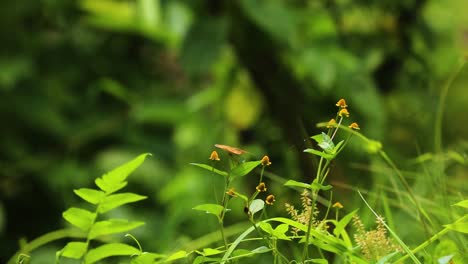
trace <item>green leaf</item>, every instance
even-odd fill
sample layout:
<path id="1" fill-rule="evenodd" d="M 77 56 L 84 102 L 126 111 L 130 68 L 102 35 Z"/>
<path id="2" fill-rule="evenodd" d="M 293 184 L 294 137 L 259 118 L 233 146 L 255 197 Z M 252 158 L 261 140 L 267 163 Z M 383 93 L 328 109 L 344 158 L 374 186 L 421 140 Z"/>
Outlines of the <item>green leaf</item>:
<path id="1" fill-rule="evenodd" d="M 108 194 L 112 193 L 126 186 L 126 182 L 125 181 L 128 176 L 144 162 L 145 158 L 152 154 L 146 153 L 140 155 L 134 159 L 128 162 L 105 174 L 100 178 L 96 179 L 95 184 L 100 188 Z"/>
<path id="2" fill-rule="evenodd" d="M 468 200 L 465 200 L 461 201 L 453 205 L 461 207 L 466 208 L 468 209 Z"/>
<path id="3" fill-rule="evenodd" d="M 264 222 L 260 222 L 260 228 L 269 234 L 279 239 L 288 240 L 292 240 L 285 234 L 289 229 L 289 225 L 287 224 L 282 224 L 278 225 L 274 230 L 271 225 L 271 224 Z"/>
<path id="4" fill-rule="evenodd" d="M 124 232 L 134 229 L 145 224 L 144 222 L 134 221 L 130 222 L 125 219 L 110 219 L 112 220 L 100 221 L 95 223 L 91 228 L 88 237 L 89 239 L 93 239 L 100 236 L 107 235 Z"/>
<path id="5" fill-rule="evenodd" d="M 337 223 L 335 228 L 333 231 L 333 232 L 335 236 L 339 236 L 344 230 L 345 228 L 349 223 L 352 219 L 353 216 L 357 213 L 358 209 L 356 209 L 345 216 Z"/>
<path id="6" fill-rule="evenodd" d="M 313 190 L 329 190 L 333 188 L 331 185 L 323 185 L 319 183 L 315 182 L 317 181 L 315 179 L 314 182 L 313 181 L 310 187 Z"/>
<path id="7" fill-rule="evenodd" d="M 265 204 L 265 202 L 261 199 L 254 199 L 249 206 L 249 210 L 252 215 L 252 216 L 257 212 L 263 209 Z"/>
<path id="8" fill-rule="evenodd" d="M 272 225 L 266 222 L 260 222 L 259 225 L 260 228 L 267 233 L 271 235 L 273 235 L 274 230 L 272 226 L 270 226 Z"/>
<path id="9" fill-rule="evenodd" d="M 256 248 L 251 251 L 251 253 L 256 254 L 260 254 L 268 252 L 272 251 L 271 250 L 271 249 L 265 246 L 261 246 L 257 248 Z"/>
<path id="10" fill-rule="evenodd" d="M 247 174 L 261 164 L 262 161 L 261 160 L 259 161 L 255 161 L 245 162 L 238 165 L 232 169 L 231 173 L 233 177 L 239 177 L 247 175 Z"/>
<path id="11" fill-rule="evenodd" d="M 324 135 L 329 139 L 331 138 L 326 134 L 322 132 L 323 133 L 319 134 L 309 137 L 312 139 L 315 141 L 316 141 L 317 144 L 319 144 L 323 142 L 324 142 L 325 138 L 324 140 Z"/>
<path id="12" fill-rule="evenodd" d="M 99 213 L 104 213 L 115 208 L 125 204 L 134 202 L 142 200 L 147 198 L 147 197 L 132 193 L 118 193 L 120 194 L 115 194 L 105 197 L 99 205 L 98 209 Z"/>
<path id="13" fill-rule="evenodd" d="M 204 204 L 196 206 L 193 208 L 192 209 L 200 211 L 204 211 L 207 213 L 212 214 L 218 217 L 219 218 L 221 214 L 221 213 L 224 209 L 224 207 L 220 205 L 216 204 Z"/>
<path id="14" fill-rule="evenodd" d="M 177 260 L 178 259 L 185 258 L 187 256 L 187 252 L 183 250 L 179 251 L 178 251 L 169 256 L 166 260 L 166 262 L 169 261 Z"/>
<path id="15" fill-rule="evenodd" d="M 60 255 L 66 257 L 76 259 L 80 259 L 85 253 L 87 249 L 88 244 L 84 242 L 70 242 L 61 250 Z"/>
<path id="16" fill-rule="evenodd" d="M 468 234 L 468 222 L 458 222 L 460 223 L 456 223 L 445 225 L 444 226 L 452 230 L 462 233 Z"/>
<path id="17" fill-rule="evenodd" d="M 336 154 L 339 150 L 342 145 L 343 145 L 345 141 L 343 140 L 341 140 L 334 148 L 332 152 L 332 154 Z"/>
<path id="18" fill-rule="evenodd" d="M 314 181 L 312 184 L 309 184 L 292 180 L 289 180 L 285 183 L 283 184 L 286 186 L 292 186 L 304 188 L 311 190 L 328 190 L 332 189 L 332 186 L 330 185 L 322 185 Z"/>
<path id="19" fill-rule="evenodd" d="M 206 256 L 216 255 L 225 252 L 217 249 L 209 248 L 204 248 L 203 251 L 203 255 Z"/>
<path id="20" fill-rule="evenodd" d="M 164 257 L 165 257 L 165 255 L 152 253 L 144 252 L 139 255 L 133 258 L 132 259 L 131 264 L 153 264 L 155 260 L 156 259 L 160 259 Z"/>
<path id="21" fill-rule="evenodd" d="M 193 165 L 207 170 L 223 176 L 227 176 L 228 174 L 227 172 L 216 169 L 213 167 L 205 164 L 195 163 L 190 163 L 190 165 Z"/>
<path id="22" fill-rule="evenodd" d="M 106 194 L 109 194 L 119 190 L 123 188 L 127 185 L 127 182 L 125 181 L 117 183 L 115 183 L 103 180 L 102 178 L 98 178 L 95 180 L 95 184 L 102 190 L 106 192 Z"/>
<path id="23" fill-rule="evenodd" d="M 296 181 L 294 180 L 289 180 L 285 183 L 283 184 L 286 186 L 292 186 L 304 188 L 308 189 L 312 189 L 311 188 L 310 184 L 305 183 Z"/>
<path id="24" fill-rule="evenodd" d="M 89 251 L 85 258 L 85 264 L 91 264 L 96 262 L 102 259 L 107 258 L 113 256 L 128 256 L 141 253 L 138 249 L 128 245 L 120 243 L 109 243 L 111 244 L 106 244 L 96 248 Z"/>
<path id="25" fill-rule="evenodd" d="M 74 190 L 74 193 L 84 200 L 92 204 L 98 204 L 105 195 L 105 193 L 101 191 L 93 189 L 85 188 L 80 188 L 82 189 Z"/>
<path id="26" fill-rule="evenodd" d="M 62 214 L 63 218 L 73 225 L 83 230 L 83 231 L 87 231 L 91 226 L 95 220 L 96 214 L 86 210 L 79 208 L 72 207 L 67 210 Z"/>
<path id="27" fill-rule="evenodd" d="M 322 151 L 318 151 L 314 149 L 308 148 L 310 149 L 305 149 L 304 152 L 310 153 L 324 158 L 328 160 L 330 160 L 334 158 L 334 155 L 326 153 Z"/>

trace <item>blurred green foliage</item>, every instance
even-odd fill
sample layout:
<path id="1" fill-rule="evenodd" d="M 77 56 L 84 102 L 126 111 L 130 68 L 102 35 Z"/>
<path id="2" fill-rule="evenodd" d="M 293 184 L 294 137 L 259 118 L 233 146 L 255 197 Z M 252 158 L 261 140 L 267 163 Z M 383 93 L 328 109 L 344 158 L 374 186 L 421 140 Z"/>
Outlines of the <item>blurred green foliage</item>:
<path id="1" fill-rule="evenodd" d="M 439 101 L 440 89 L 468 51 L 468 5 L 467 1 L 405 0 L 258 1 L 64 0 L 27 1 L 23 0 L 4 0 L 0 5 L 0 121 L 0 263 L 14 253 L 21 238 L 31 239 L 41 234 L 64 225 L 60 212 L 77 199 L 70 190 L 91 185 L 96 177 L 140 153 L 151 152 L 154 156 L 133 176 L 129 187 L 151 198 L 135 209 L 119 208 L 114 214 L 134 219 L 138 217 L 147 223 L 146 230 L 135 234 L 148 251 L 163 252 L 189 246 L 191 240 L 213 231 L 206 219 L 201 219 L 189 208 L 213 200 L 211 179 L 188 163 L 205 162 L 215 143 L 241 146 L 258 157 L 268 153 L 272 159 L 271 172 L 284 178 L 305 180 L 314 172 L 305 170 L 313 161 L 303 159 L 301 153 L 308 143 L 307 136 L 317 132 L 314 123 L 328 120 L 337 99 L 344 97 L 349 102 L 353 117 L 369 137 L 378 139 L 395 159 L 403 162 L 407 171 L 419 169 L 405 161 L 434 149 L 434 118 Z M 445 171 L 454 187 L 467 179 L 468 117 L 466 113 L 468 70 L 464 67 L 451 86 L 444 106 L 443 147 L 453 150 L 458 161 L 433 171 Z M 385 184 L 379 163 L 367 157 L 356 143 L 349 148 L 341 165 L 337 165 L 335 182 L 342 186 L 355 185 L 372 188 L 371 175 L 380 177 L 379 183 Z M 284 214 L 283 203 L 298 196 L 279 185 L 270 187 L 277 194 L 277 212 Z M 48 263 L 57 248 L 51 247 L 37 253 L 34 263 Z M 352 190 L 337 188 L 337 197 L 348 197 Z M 409 238 L 412 230 L 412 225 L 397 230 Z M 356 197 L 355 193 L 346 205 L 351 210 Z M 466 187 L 455 195 L 466 196 Z M 421 195 L 429 195 L 432 190 L 428 189 Z M 242 216 L 242 209 L 232 214 Z"/>

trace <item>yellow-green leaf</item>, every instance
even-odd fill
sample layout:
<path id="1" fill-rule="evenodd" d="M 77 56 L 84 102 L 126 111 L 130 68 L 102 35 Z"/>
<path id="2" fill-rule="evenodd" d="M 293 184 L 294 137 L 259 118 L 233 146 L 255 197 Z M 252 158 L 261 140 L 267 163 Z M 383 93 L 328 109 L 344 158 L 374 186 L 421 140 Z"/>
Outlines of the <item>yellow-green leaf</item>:
<path id="1" fill-rule="evenodd" d="M 87 231 L 91 226 L 93 223 L 96 216 L 96 214 L 86 210 L 80 208 L 76 208 L 72 207 L 67 210 L 62 214 L 63 218 L 73 225 L 83 230 L 83 231 Z"/>
<path id="2" fill-rule="evenodd" d="M 142 200 L 147 198 L 147 197 L 132 193 L 118 193 L 120 194 L 116 194 L 110 195 L 104 198 L 100 204 L 98 209 L 99 213 L 104 213 L 115 208 L 125 204 L 134 202 Z"/>
<path id="3" fill-rule="evenodd" d="M 91 264 L 96 262 L 102 259 L 107 258 L 113 256 L 128 256 L 141 253 L 138 249 L 128 245 L 120 243 L 109 243 L 111 244 L 106 244 L 96 248 L 89 251 L 85 258 L 85 264 Z"/>
<path id="4" fill-rule="evenodd" d="M 112 220 L 100 221 L 95 223 L 91 228 L 88 237 L 89 239 L 93 239 L 100 236 L 107 235 L 124 232 L 134 229 L 142 225 L 144 225 L 144 222 L 135 221 L 129 222 L 128 220 L 122 219 L 110 219 Z"/>
<path id="5" fill-rule="evenodd" d="M 98 204 L 105 195 L 105 193 L 101 191 L 93 189 L 85 188 L 80 188 L 82 189 L 74 190 L 74 193 L 80 197 L 84 200 L 92 204 Z"/>
<path id="6" fill-rule="evenodd" d="M 66 257 L 75 259 L 79 259 L 83 256 L 87 249 L 88 244 L 84 242 L 70 242 L 60 251 L 60 255 Z"/>

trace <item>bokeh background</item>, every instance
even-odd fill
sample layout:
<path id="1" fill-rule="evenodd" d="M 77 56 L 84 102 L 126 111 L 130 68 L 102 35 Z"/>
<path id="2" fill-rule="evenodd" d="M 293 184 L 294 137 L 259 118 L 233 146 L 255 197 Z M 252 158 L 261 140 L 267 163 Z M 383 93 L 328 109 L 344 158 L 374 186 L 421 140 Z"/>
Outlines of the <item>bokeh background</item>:
<path id="1" fill-rule="evenodd" d="M 144 152 L 154 154 L 130 179 L 129 190 L 149 196 L 147 200 L 111 213 L 117 216 L 146 221 L 146 226 L 134 232 L 146 251 L 162 253 L 199 246 L 193 240 L 217 229 L 215 221 L 190 209 L 199 203 L 213 202 L 212 178 L 200 169 L 189 166 L 190 162 L 205 163 L 217 142 L 247 149 L 255 160 L 269 154 L 272 164 L 268 169 L 267 183 L 278 199 L 270 214 L 284 215 L 284 202 L 298 202 L 299 192 L 281 186 L 281 179 L 310 180 L 314 174 L 314 158 L 301 152 L 310 145 L 308 137 L 319 132 L 314 124 L 334 118 L 336 100 L 347 98 L 352 120 L 359 123 L 364 134 L 382 142 L 385 149 L 405 171 L 418 173 L 422 169 L 414 159 L 422 154 L 437 151 L 450 151 L 452 158 L 445 171 L 455 194 L 466 198 L 468 134 L 468 67 L 462 68 L 449 88 L 444 107 L 442 127 L 442 150 L 434 146 L 435 120 L 442 89 L 468 54 L 468 2 L 464 0 L 386 0 L 378 1 L 356 0 L 195 1 L 161 0 L 45 0 L 39 1 L 5 0 L 0 3 L 0 241 L 0 259 L 2 263 L 17 250 L 21 239 L 29 240 L 66 225 L 60 213 L 68 207 L 82 203 L 71 190 L 83 187 L 93 187 L 96 177 Z M 356 141 L 348 147 L 335 165 L 331 180 L 335 185 L 335 195 L 349 211 L 363 205 L 352 188 L 357 187 L 371 192 L 391 174 Z M 34 263 L 52 263 L 50 258 L 63 244 L 58 243 L 35 252 Z M 414 236 L 412 226 L 408 224 L 396 228 L 405 240 L 423 241 L 425 236 Z M 238 189 L 249 193 L 259 180 L 253 176 L 235 184 Z M 245 223 L 241 209 L 234 209 L 228 225 Z M 421 197 L 432 197 L 432 190 L 419 186 Z"/>

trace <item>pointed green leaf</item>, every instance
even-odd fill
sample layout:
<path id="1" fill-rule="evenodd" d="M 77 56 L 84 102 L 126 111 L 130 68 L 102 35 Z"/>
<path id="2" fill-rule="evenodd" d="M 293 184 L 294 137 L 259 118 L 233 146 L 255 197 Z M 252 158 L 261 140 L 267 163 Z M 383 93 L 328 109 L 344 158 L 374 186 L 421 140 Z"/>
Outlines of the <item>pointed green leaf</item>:
<path id="1" fill-rule="evenodd" d="M 465 200 L 461 201 L 453 205 L 461 207 L 466 208 L 468 209 L 468 200 Z"/>
<path id="2" fill-rule="evenodd" d="M 353 216 L 357 213 L 358 209 L 355 210 L 349 213 L 345 216 L 337 223 L 335 228 L 333 231 L 334 235 L 337 236 L 338 236 L 343 232 L 345 228 L 349 223 L 352 219 Z"/>
<path id="3" fill-rule="evenodd" d="M 204 204 L 196 206 L 193 208 L 192 209 L 200 211 L 204 211 L 207 213 L 212 214 L 218 217 L 218 219 L 224 209 L 224 207 L 220 205 L 216 204 Z"/>
<path id="4" fill-rule="evenodd" d="M 93 189 L 85 188 L 80 188 L 82 189 L 74 190 L 74 193 L 80 197 L 84 200 L 92 204 L 98 204 L 105 195 L 105 193 L 101 191 Z"/>
<path id="5" fill-rule="evenodd" d="M 270 252 L 271 250 L 271 249 L 265 246 L 261 246 L 257 248 L 256 248 L 251 251 L 251 253 L 258 254 L 267 253 L 265 252 Z"/>
<path id="6" fill-rule="evenodd" d="M 116 183 L 103 180 L 102 178 L 98 178 L 96 179 L 95 180 L 95 184 L 102 190 L 108 194 L 115 192 L 123 188 L 127 185 L 127 182 L 125 181 Z"/>
<path id="7" fill-rule="evenodd" d="M 310 187 L 310 189 L 315 190 L 329 190 L 333 188 L 331 185 L 323 185 L 319 183 L 317 183 L 314 179 L 314 183 L 313 181 Z"/>
<path id="8" fill-rule="evenodd" d="M 328 160 L 330 160 L 334 158 L 334 155 L 323 152 L 322 151 L 318 151 L 314 149 L 308 148 L 310 149 L 305 149 L 304 152 L 310 153 L 324 158 Z"/>
<path id="9" fill-rule="evenodd" d="M 83 231 L 87 231 L 91 226 L 95 220 L 96 214 L 86 210 L 79 208 L 72 207 L 67 210 L 62 214 L 63 218 L 73 225 L 83 230 Z"/>
<path id="10" fill-rule="evenodd" d="M 309 137 L 314 140 L 319 144 L 323 142 L 325 140 L 323 135 L 325 135 L 329 138 L 327 139 L 330 139 L 327 134 L 326 134 L 322 132 L 323 133 L 319 134 Z"/>
<path id="11" fill-rule="evenodd" d="M 109 243 L 111 244 L 106 244 L 96 248 L 89 251 L 85 258 L 85 264 L 91 264 L 96 262 L 102 259 L 107 258 L 113 256 L 128 256 L 141 253 L 138 249 L 128 245 L 120 243 Z"/>
<path id="12" fill-rule="evenodd" d="M 272 225 L 266 222 L 260 222 L 259 225 L 262 230 L 271 235 L 273 235 L 274 230 L 272 226 L 270 226 Z"/>
<path id="13" fill-rule="evenodd" d="M 164 257 L 165 257 L 165 255 L 152 253 L 144 252 L 139 255 L 133 258 L 132 259 L 131 264 L 154 264 L 154 262 L 156 259 L 160 259 Z"/>
<path id="14" fill-rule="evenodd" d="M 187 252 L 183 250 L 176 252 L 169 256 L 166 260 L 166 262 L 168 261 L 172 261 L 178 259 L 185 258 L 187 256 Z"/>
<path id="15" fill-rule="evenodd" d="M 296 181 L 294 180 L 289 180 L 285 183 L 283 184 L 286 186 L 292 186 L 304 188 L 308 189 L 312 189 L 311 188 L 310 184 L 305 183 Z"/>
<path id="16" fill-rule="evenodd" d="M 124 219 L 110 219 L 112 220 L 100 221 L 95 223 L 91 228 L 88 237 L 89 239 L 93 239 L 100 236 L 107 235 L 124 232 L 134 229 L 140 226 L 144 225 L 144 222 L 140 222 L 134 221 L 130 222 Z"/>
<path id="17" fill-rule="evenodd" d="M 336 154 L 339 150 L 342 145 L 343 145 L 345 141 L 343 140 L 341 140 L 334 148 L 332 152 L 332 154 Z"/>
<path id="18" fill-rule="evenodd" d="M 227 172 L 216 169 L 213 167 L 205 164 L 195 163 L 190 163 L 190 165 L 193 165 L 204 169 L 209 171 L 213 172 L 222 176 L 227 176 L 228 174 Z"/>
<path id="19" fill-rule="evenodd" d="M 203 251 L 203 255 L 206 256 L 216 255 L 225 252 L 217 249 L 209 248 L 204 248 Z"/>
<path id="20" fill-rule="evenodd" d="M 146 157 L 151 154 L 147 153 L 146 154 L 142 154 L 130 161 L 103 175 L 101 178 L 96 179 L 95 183 L 100 188 L 108 194 L 116 191 L 122 188 L 126 185 L 125 181 L 128 176 L 143 163 Z"/>
<path id="21" fill-rule="evenodd" d="M 468 234 L 468 222 L 458 222 L 460 223 L 455 223 L 447 225 L 443 225 L 446 227 L 452 230 L 462 233 Z"/>
<path id="22" fill-rule="evenodd" d="M 98 209 L 99 213 L 104 213 L 115 208 L 125 204 L 134 202 L 142 200 L 147 198 L 147 197 L 132 193 L 118 193 L 120 194 L 115 194 L 105 197 L 99 205 Z"/>
<path id="23" fill-rule="evenodd" d="M 265 202 L 261 199 L 256 199 L 252 201 L 249 207 L 249 210 L 252 215 L 253 216 L 256 212 L 260 211 L 264 208 Z"/>
<path id="24" fill-rule="evenodd" d="M 80 259 L 85 253 L 87 249 L 88 244 L 84 242 L 70 242 L 60 251 L 60 255 L 66 257 L 76 259 Z"/>
<path id="25" fill-rule="evenodd" d="M 289 229 L 289 225 L 287 224 L 280 224 L 274 229 L 273 234 L 276 238 L 284 240 L 292 240 L 285 234 Z"/>
<path id="26" fill-rule="evenodd" d="M 261 164 L 261 160 L 259 161 L 255 161 L 245 162 L 238 165 L 232 169 L 231 173 L 233 177 L 239 177 L 247 175 L 247 174 Z"/>

